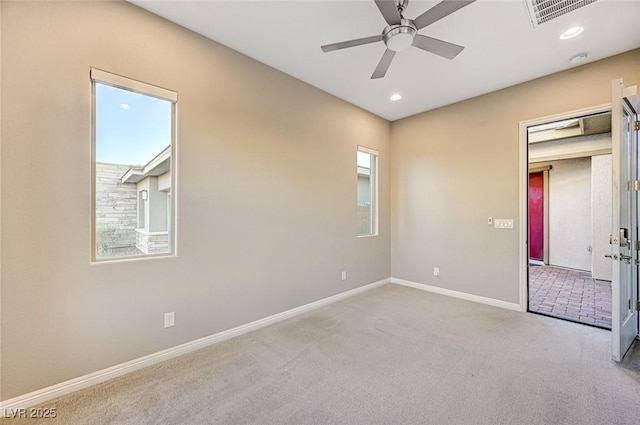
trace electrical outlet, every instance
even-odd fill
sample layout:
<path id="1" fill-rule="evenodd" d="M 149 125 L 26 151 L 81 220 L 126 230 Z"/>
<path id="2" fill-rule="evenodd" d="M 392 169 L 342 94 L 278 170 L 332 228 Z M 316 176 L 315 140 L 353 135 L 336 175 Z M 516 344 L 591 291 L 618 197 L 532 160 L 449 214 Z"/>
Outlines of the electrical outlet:
<path id="1" fill-rule="evenodd" d="M 175 324 L 175 312 L 164 313 L 164 328 L 166 328 L 173 327 Z"/>
<path id="2" fill-rule="evenodd" d="M 341 277 L 342 281 L 348 280 L 347 279 L 347 273 L 346 271 L 342 271 Z"/>
<path id="3" fill-rule="evenodd" d="M 439 267 L 434 267 L 433 274 L 434 276 L 438 276 L 440 275 L 440 271 Z"/>

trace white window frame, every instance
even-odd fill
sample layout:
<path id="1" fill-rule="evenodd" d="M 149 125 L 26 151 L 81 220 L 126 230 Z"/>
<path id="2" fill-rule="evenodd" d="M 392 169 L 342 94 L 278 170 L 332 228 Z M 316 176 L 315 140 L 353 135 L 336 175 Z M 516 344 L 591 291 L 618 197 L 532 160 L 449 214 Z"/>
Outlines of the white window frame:
<path id="1" fill-rule="evenodd" d="M 91 264 L 98 264 L 122 261 L 141 260 L 157 258 L 175 257 L 177 253 L 177 175 L 177 106 L 178 96 L 176 92 L 171 90 L 115 74 L 95 68 L 90 68 L 91 94 L 91 214 Z M 144 95 L 170 101 L 172 105 L 171 112 L 171 157 L 170 161 L 171 176 L 170 221 L 168 229 L 168 253 L 146 254 L 134 256 L 97 259 L 96 198 L 96 83 L 103 84 Z"/>
<path id="2" fill-rule="evenodd" d="M 362 234 L 357 234 L 358 238 L 374 237 L 379 235 L 379 211 L 378 192 L 379 152 L 373 149 L 358 145 L 357 148 L 357 152 L 363 152 L 372 155 L 372 160 L 371 169 L 374 177 L 371 181 L 374 186 L 371 197 L 373 220 L 373 226 L 372 233 Z M 357 171 L 356 173 L 356 186 L 357 184 Z M 356 203 L 356 209 L 357 207 L 357 201 Z"/>

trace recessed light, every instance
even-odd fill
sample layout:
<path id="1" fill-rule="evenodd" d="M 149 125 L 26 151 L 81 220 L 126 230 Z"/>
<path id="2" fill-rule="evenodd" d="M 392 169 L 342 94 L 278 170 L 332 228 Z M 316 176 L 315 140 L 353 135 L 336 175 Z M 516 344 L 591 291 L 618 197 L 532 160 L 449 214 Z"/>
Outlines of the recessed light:
<path id="1" fill-rule="evenodd" d="M 576 55 L 575 55 L 569 59 L 569 63 L 573 65 L 577 65 L 587 60 L 588 54 L 587 52 L 583 52 Z"/>
<path id="2" fill-rule="evenodd" d="M 569 39 L 577 36 L 583 32 L 584 28 L 579 26 L 575 26 L 575 27 L 570 28 L 565 31 L 561 34 L 560 34 L 559 38 L 565 40 L 565 39 Z"/>
<path id="3" fill-rule="evenodd" d="M 390 100 L 393 101 L 397 101 L 403 98 L 402 97 L 399 93 L 395 93 L 391 95 Z"/>
<path id="4" fill-rule="evenodd" d="M 122 109 L 128 110 L 130 108 L 128 104 L 124 103 L 122 103 L 118 106 Z"/>

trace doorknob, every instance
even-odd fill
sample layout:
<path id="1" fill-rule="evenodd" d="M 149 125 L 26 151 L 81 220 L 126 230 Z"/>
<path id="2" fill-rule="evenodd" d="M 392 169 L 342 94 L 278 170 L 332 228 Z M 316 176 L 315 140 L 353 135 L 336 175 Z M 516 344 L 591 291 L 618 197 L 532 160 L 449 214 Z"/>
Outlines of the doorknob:
<path id="1" fill-rule="evenodd" d="M 620 259 L 621 261 L 626 259 L 627 263 L 631 263 L 630 262 L 632 258 L 632 256 L 628 256 L 623 254 L 620 254 Z"/>
<path id="2" fill-rule="evenodd" d="M 619 238 L 620 236 L 619 243 L 620 247 L 625 247 L 629 245 L 628 233 L 628 229 L 624 228 L 620 228 L 619 231 Z"/>

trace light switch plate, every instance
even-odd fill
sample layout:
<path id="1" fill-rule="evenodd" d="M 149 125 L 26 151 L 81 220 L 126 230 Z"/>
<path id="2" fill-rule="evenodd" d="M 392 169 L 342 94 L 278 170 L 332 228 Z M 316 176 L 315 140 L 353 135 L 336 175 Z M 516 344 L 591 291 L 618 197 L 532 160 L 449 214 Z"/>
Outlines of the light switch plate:
<path id="1" fill-rule="evenodd" d="M 494 227 L 500 229 L 513 229 L 514 227 L 514 220 L 512 219 L 494 219 Z"/>

